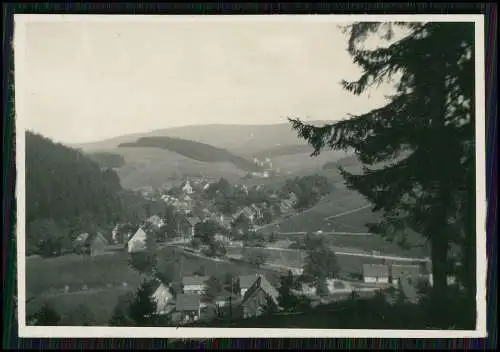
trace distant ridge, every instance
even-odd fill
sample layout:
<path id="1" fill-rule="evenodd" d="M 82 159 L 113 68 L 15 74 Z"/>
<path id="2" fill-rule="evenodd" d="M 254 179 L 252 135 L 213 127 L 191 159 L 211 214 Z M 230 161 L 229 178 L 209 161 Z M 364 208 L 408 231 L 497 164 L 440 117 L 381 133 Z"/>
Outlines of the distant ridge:
<path id="1" fill-rule="evenodd" d="M 143 137 L 134 142 L 122 143 L 117 147 L 122 148 L 131 148 L 135 147 L 144 148 L 155 148 L 166 149 L 192 159 L 204 162 L 229 162 L 241 169 L 245 171 L 252 171 L 258 169 L 255 164 L 241 157 L 232 154 L 224 149 L 214 147 L 208 144 L 179 138 L 167 137 Z"/>
<path id="2" fill-rule="evenodd" d="M 127 189 L 135 189 L 144 186 L 160 187 L 170 179 L 182 178 L 186 175 L 200 175 L 212 179 L 223 177 L 234 182 L 264 183 L 264 179 L 242 181 L 248 173 L 259 169 L 253 162 L 254 156 L 261 160 L 269 157 L 272 161 L 272 167 L 282 178 L 297 174 L 306 175 L 320 171 L 325 163 L 337 160 L 347 154 L 343 152 L 326 150 L 316 157 L 310 157 L 312 149 L 303 139 L 299 138 L 288 122 L 275 124 L 262 125 L 212 124 L 176 127 L 126 135 L 91 143 L 74 146 L 93 158 L 114 155 L 125 160 L 125 164 L 117 169 L 122 186 Z M 321 125 L 333 121 L 306 121 L 315 125 Z M 273 178 L 265 182 L 276 182 Z"/>
<path id="3" fill-rule="evenodd" d="M 284 145 L 305 145 L 305 141 L 299 139 L 296 132 L 292 130 L 288 122 L 272 124 L 241 125 L 233 124 L 214 124 L 183 126 L 163 129 L 158 129 L 147 132 L 134 133 L 115 137 L 99 141 L 74 145 L 71 146 L 86 151 L 104 151 L 116 148 L 123 143 L 133 142 L 144 137 L 159 137 L 163 136 L 186 139 L 208 144 L 215 147 L 229 150 L 234 153 L 248 155 L 259 151 Z M 318 125 L 335 122 L 333 121 L 319 121 L 307 121 L 307 123 Z"/>

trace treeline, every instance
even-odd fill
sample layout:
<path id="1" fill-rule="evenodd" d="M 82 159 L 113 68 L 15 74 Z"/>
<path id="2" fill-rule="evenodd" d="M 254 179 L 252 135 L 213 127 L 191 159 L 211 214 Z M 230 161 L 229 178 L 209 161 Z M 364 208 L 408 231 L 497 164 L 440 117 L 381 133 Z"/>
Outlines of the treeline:
<path id="1" fill-rule="evenodd" d="M 310 175 L 312 176 L 298 177 L 287 180 L 282 190 L 284 194 L 293 192 L 297 198 L 295 205 L 295 208 L 299 210 L 306 209 L 316 204 L 320 200 L 323 195 L 329 194 L 332 190 L 332 186 L 328 181 L 326 177 L 318 175 Z"/>
<path id="2" fill-rule="evenodd" d="M 217 148 L 207 144 L 179 138 L 167 137 L 142 137 L 135 142 L 119 144 L 119 147 L 149 147 L 165 149 L 169 150 L 195 160 L 206 162 L 228 162 L 233 164 L 239 168 L 246 171 L 254 171 L 258 169 L 253 163 L 241 157 L 232 154 L 224 149 Z"/>
<path id="3" fill-rule="evenodd" d="M 122 155 L 106 152 L 96 152 L 88 154 L 88 157 L 95 162 L 102 168 L 119 168 L 125 165 L 125 160 Z"/>
<path id="4" fill-rule="evenodd" d="M 102 171 L 99 165 L 81 152 L 53 142 L 49 139 L 31 132 L 26 132 L 26 246 L 28 255 L 37 254 L 43 256 L 49 256 L 58 255 L 70 249 L 72 241 L 79 233 L 100 229 L 106 235 L 115 223 L 125 218 L 123 192 L 117 174 L 111 170 Z"/>

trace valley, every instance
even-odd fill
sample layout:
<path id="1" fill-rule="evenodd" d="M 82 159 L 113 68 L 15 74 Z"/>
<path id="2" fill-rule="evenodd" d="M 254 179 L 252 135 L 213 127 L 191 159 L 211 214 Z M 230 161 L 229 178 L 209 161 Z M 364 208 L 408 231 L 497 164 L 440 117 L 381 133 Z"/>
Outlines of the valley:
<path id="1" fill-rule="evenodd" d="M 244 148 L 248 140 L 242 138 L 238 147 L 235 140 L 221 140 L 218 145 L 233 146 L 231 150 L 221 149 L 204 143 L 212 140 L 207 133 L 202 140 L 206 142 L 179 139 L 181 128 L 175 137 L 155 137 L 133 136 L 135 141 L 126 136 L 110 141 L 84 146 L 80 150 L 98 163 L 102 171 L 113 170 L 117 174 L 122 187 L 136 193 L 144 204 L 157 204 L 142 215 L 141 224 L 147 224 L 146 216 L 158 216 L 167 224 L 174 220 L 162 210 L 165 205 L 174 211 L 176 220 L 193 217 L 192 210 L 199 214 L 194 218 L 199 224 L 213 220 L 231 239 L 223 254 L 207 254 L 207 246 L 193 247 L 191 230 L 199 236 L 197 224 L 190 230 L 177 230 L 167 226 L 165 232 L 166 239 L 156 240 L 155 252 L 160 272 L 167 273 L 173 281 L 202 273 L 208 277 L 240 276 L 257 274 L 265 276 L 274 286 L 279 287 L 280 277 L 289 271 L 301 273 L 308 257 L 308 251 L 296 247 L 311 235 L 323 237 L 328 243 L 328 247 L 335 253 L 340 270 L 337 275 L 354 287 L 362 286 L 363 265 L 374 264 L 425 262 L 426 248 L 414 245 L 406 249 L 369 231 L 365 224 L 381 219 L 362 196 L 346 188 L 336 166 L 341 165 L 350 170 L 359 170 L 359 163 L 346 152 L 326 151 L 316 157 L 310 157 L 310 147 L 301 144 L 278 146 L 272 146 L 263 138 L 259 152 Z M 128 295 L 132 295 L 148 277 L 135 269 L 131 264 L 126 242 L 114 244 L 109 243 L 103 253 L 93 256 L 66 254 L 53 258 L 27 258 L 27 296 L 31 298 L 28 311 L 32 313 L 46 303 L 57 302 L 63 323 L 72 320 L 76 307 L 85 306 L 90 311 L 97 325 L 106 325 L 112 313 L 112 308 Z M 242 238 L 233 237 L 239 211 L 251 217 Z M 314 189 L 313 182 L 325 182 L 329 185 L 317 199 L 307 193 Z M 248 256 L 263 256 L 263 261 L 258 264 L 248 262 Z M 257 140 L 256 127 L 250 127 L 247 133 Z M 306 206 L 295 208 L 296 203 L 311 197 Z M 225 220 L 228 210 L 219 206 L 231 206 L 230 223 Z M 302 195 L 291 192 L 305 186 Z M 224 198 L 210 198 L 222 191 Z M 267 220 L 263 220 L 262 213 L 269 212 Z M 264 240 L 272 235 L 273 240 Z"/>

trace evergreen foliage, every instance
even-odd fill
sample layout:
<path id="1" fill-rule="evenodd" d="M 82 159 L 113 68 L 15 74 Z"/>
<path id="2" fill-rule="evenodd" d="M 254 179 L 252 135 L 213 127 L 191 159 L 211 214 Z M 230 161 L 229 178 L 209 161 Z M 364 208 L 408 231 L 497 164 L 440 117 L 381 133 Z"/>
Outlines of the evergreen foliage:
<path id="1" fill-rule="evenodd" d="M 320 127 L 304 124 L 298 119 L 290 119 L 293 128 L 313 146 L 315 156 L 325 148 L 352 150 L 363 165 L 362 174 L 353 174 L 339 168 L 349 188 L 359 191 L 384 214 L 384 220 L 371 226 L 372 230 L 390 237 L 401 229 L 410 228 L 426 236 L 431 244 L 436 309 L 445 303 L 448 250 L 451 243 L 460 244 L 463 266 L 461 280 L 468 290 L 471 301 L 475 296 L 475 172 L 474 129 L 475 119 L 474 78 L 474 23 L 445 22 L 423 23 L 357 23 L 344 28 L 349 35 L 349 53 L 364 72 L 356 82 L 341 82 L 346 90 L 359 95 L 380 84 L 398 80 L 395 94 L 389 97 L 387 105 L 366 113 Z M 368 50 L 362 46 L 366 38 L 372 35 L 391 40 L 396 27 L 407 32 L 404 37 L 386 46 Z"/>
<path id="2" fill-rule="evenodd" d="M 80 233 L 95 231 L 96 227 L 103 228 L 111 227 L 124 217 L 121 196 L 122 191 L 118 177 L 114 171 L 110 170 L 102 171 L 98 165 L 78 151 L 53 142 L 46 138 L 34 133 L 26 132 L 26 191 L 27 197 L 26 204 L 27 248 L 28 254 L 55 255 L 70 249 L 72 240 Z"/>

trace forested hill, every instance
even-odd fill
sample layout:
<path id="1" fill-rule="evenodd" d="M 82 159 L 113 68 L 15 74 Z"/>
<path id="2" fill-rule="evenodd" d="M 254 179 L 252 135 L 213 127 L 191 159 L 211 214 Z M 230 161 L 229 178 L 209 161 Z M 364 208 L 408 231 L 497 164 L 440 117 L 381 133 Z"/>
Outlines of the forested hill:
<path id="1" fill-rule="evenodd" d="M 228 162 L 245 171 L 253 171 L 258 169 L 253 162 L 233 154 L 224 149 L 214 147 L 208 144 L 198 142 L 179 138 L 169 137 L 144 137 L 139 139 L 135 142 L 127 143 L 121 143 L 118 147 L 142 147 L 166 149 L 192 159 L 205 162 Z"/>
<path id="2" fill-rule="evenodd" d="M 120 197 L 121 187 L 117 174 L 111 170 L 101 171 L 101 167 L 81 152 L 53 142 L 49 139 L 31 132 L 26 132 L 26 228 L 27 250 L 29 254 L 53 255 L 70 246 L 71 240 L 81 231 L 89 231 L 91 227 L 107 228 L 117 221 L 122 214 Z"/>

